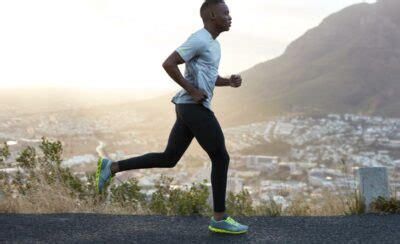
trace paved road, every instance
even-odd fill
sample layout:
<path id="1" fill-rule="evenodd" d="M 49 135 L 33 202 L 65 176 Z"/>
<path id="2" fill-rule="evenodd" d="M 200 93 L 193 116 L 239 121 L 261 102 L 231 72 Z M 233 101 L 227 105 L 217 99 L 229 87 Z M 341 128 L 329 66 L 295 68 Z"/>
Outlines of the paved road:
<path id="1" fill-rule="evenodd" d="M 400 243 L 400 215 L 382 215 L 370 214 L 359 216 L 313 217 L 236 217 L 237 220 L 249 225 L 248 233 L 236 236 L 209 232 L 207 228 L 209 217 L 157 216 L 107 215 L 101 214 L 80 214 L 47 214 L 43 215 L 31 214 L 0 214 L 0 243 L 7 242 L 44 242 L 48 243 L 63 242 L 84 243 L 88 242 L 101 243 L 119 243 L 123 242 L 136 243 L 254 243 L 378 243 Z"/>

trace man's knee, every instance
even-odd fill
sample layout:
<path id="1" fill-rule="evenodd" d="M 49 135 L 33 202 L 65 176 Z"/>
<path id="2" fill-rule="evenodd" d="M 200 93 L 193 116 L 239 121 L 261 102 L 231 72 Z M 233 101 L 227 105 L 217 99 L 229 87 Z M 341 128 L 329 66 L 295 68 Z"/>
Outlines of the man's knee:
<path id="1" fill-rule="evenodd" d="M 220 162 L 222 164 L 228 166 L 230 162 L 230 157 L 227 151 L 225 150 L 216 150 L 209 153 L 209 155 L 212 159 L 214 158 L 215 160 Z"/>
<path id="2" fill-rule="evenodd" d="M 230 161 L 230 157 L 228 153 L 223 151 L 222 150 L 221 155 L 222 161 L 227 165 L 228 165 Z"/>
<path id="3" fill-rule="evenodd" d="M 167 168 L 172 168 L 176 166 L 179 161 L 181 157 L 182 156 L 175 151 L 166 151 L 165 153 L 164 151 L 165 157 L 165 165 L 163 165 Z"/>
<path id="4" fill-rule="evenodd" d="M 224 157 L 226 158 L 224 160 L 226 165 L 228 168 L 230 161 L 230 157 L 228 153 L 225 153 Z"/>

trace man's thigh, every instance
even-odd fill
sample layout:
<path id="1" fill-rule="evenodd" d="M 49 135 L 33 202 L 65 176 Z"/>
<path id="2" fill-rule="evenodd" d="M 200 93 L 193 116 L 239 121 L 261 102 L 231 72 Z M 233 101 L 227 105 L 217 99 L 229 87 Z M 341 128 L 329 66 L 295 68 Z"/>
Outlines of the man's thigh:
<path id="1" fill-rule="evenodd" d="M 202 147 L 206 152 L 213 152 L 218 150 L 225 149 L 225 139 L 222 130 L 218 121 L 214 115 L 213 114 L 207 122 L 194 126 L 196 127 L 193 130 L 194 135 L 196 139 Z"/>
<path id="2" fill-rule="evenodd" d="M 201 146 L 206 152 L 213 152 L 225 148 L 225 139 L 222 130 L 218 121 L 213 112 L 212 112 L 206 108 L 198 106 L 186 106 L 185 109 L 179 110 L 180 114 L 183 118 L 183 120 L 188 126 L 191 130 L 194 136 Z"/>
<path id="3" fill-rule="evenodd" d="M 181 155 L 184 153 L 190 144 L 194 136 L 192 132 L 188 126 L 184 124 L 182 120 L 177 117 L 177 118 L 171 130 L 168 140 L 166 151 L 171 152 L 173 151 L 175 153 Z"/>

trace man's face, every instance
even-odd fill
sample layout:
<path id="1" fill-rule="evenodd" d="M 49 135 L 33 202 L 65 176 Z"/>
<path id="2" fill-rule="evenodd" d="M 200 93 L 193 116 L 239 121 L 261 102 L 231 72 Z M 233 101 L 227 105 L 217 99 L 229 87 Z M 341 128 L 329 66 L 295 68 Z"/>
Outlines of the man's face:
<path id="1" fill-rule="evenodd" d="M 216 26 L 221 32 L 224 31 L 229 31 L 232 22 L 232 18 L 229 13 L 229 9 L 227 5 L 225 3 L 221 3 L 216 5 L 213 7 L 213 12 L 215 13 L 215 17 L 214 22 Z"/>

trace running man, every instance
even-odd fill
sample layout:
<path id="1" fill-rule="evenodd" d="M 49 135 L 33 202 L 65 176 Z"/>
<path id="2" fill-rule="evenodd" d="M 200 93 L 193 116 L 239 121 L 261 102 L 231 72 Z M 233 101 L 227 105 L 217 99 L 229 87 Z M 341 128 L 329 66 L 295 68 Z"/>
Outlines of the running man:
<path id="1" fill-rule="evenodd" d="M 223 0 L 205 0 L 200 9 L 200 14 L 205 26 L 194 33 L 164 61 L 163 67 L 170 77 L 183 88 L 170 101 L 175 104 L 176 121 L 170 133 L 165 151 L 161 153 L 150 153 L 113 163 L 109 158 L 99 158 L 96 182 L 98 192 L 102 191 L 106 183 L 118 172 L 135 169 L 154 168 L 171 168 L 175 166 L 186 150 L 194 137 L 209 156 L 212 163 L 211 178 L 214 214 L 211 218 L 208 228 L 214 232 L 235 234 L 246 233 L 249 227 L 239 223 L 226 214 L 225 201 L 228 170 L 230 158 L 226 149 L 224 135 L 211 107 L 214 86 L 223 86 L 240 87 L 242 79 L 239 75 L 233 75 L 228 79 L 218 76 L 218 69 L 221 55 L 220 44 L 216 39 L 223 31 L 229 31 L 232 21 L 228 7 Z M 185 63 L 185 76 L 183 77 L 177 65 Z"/>

